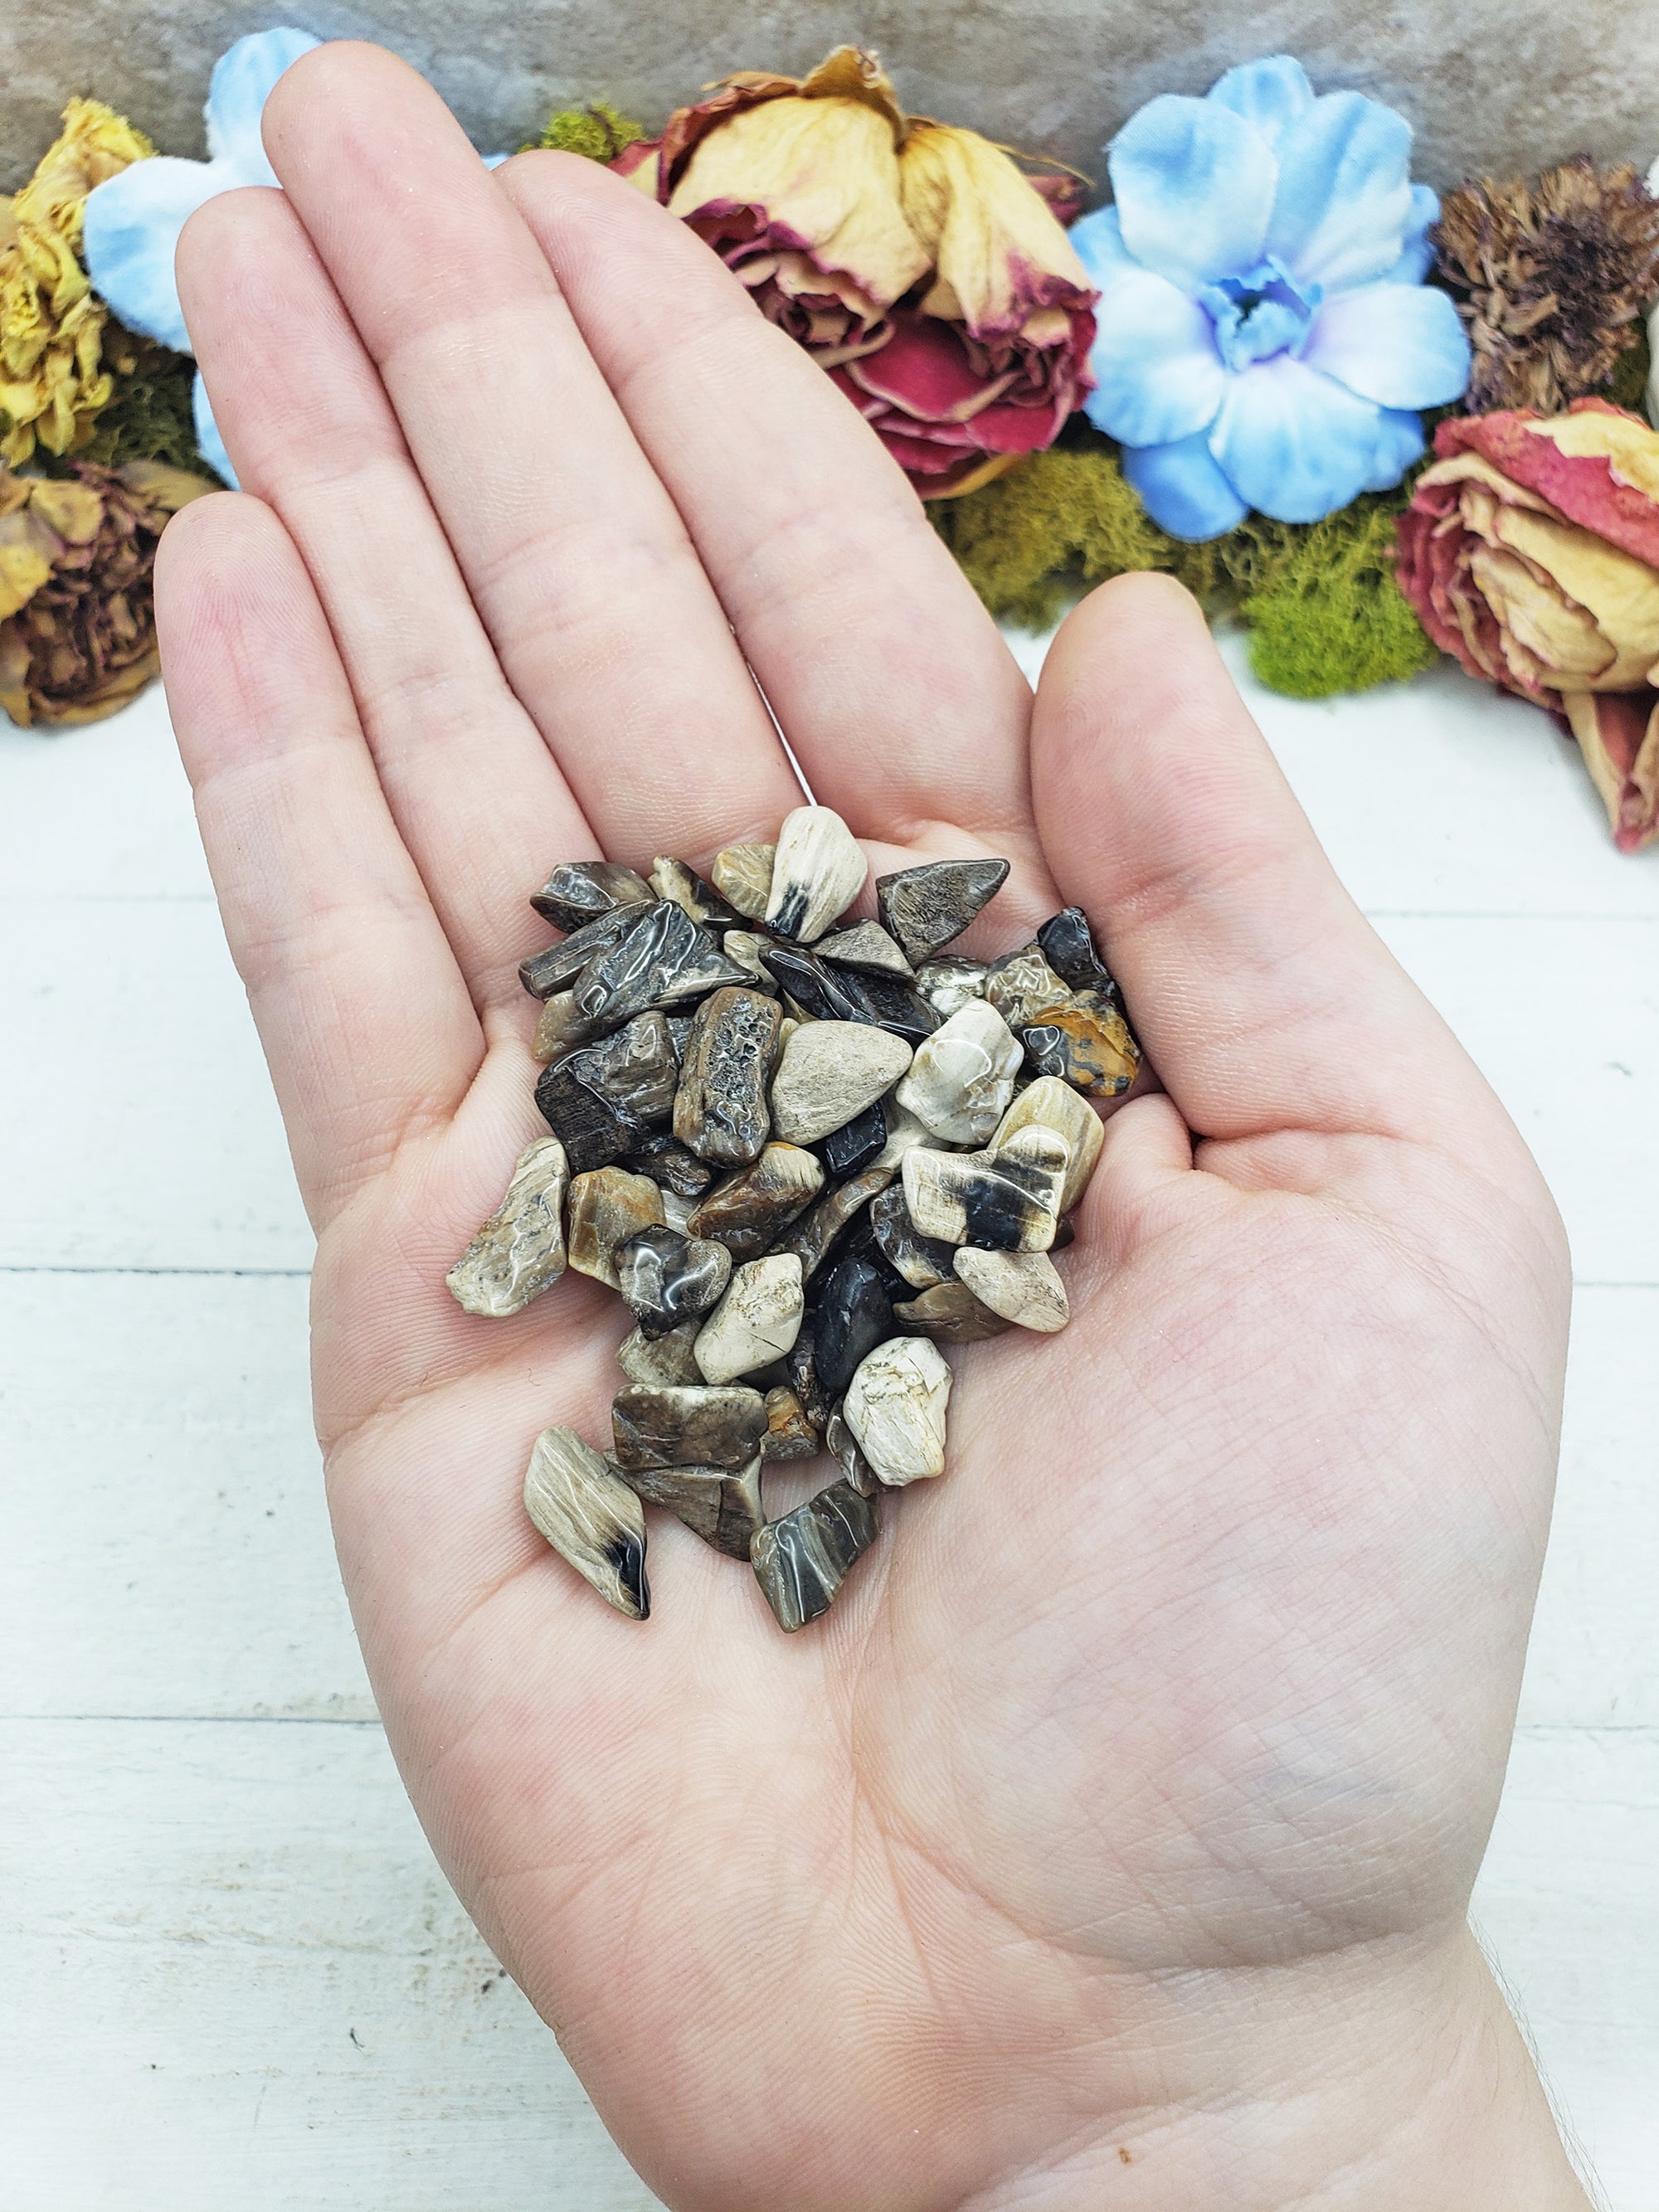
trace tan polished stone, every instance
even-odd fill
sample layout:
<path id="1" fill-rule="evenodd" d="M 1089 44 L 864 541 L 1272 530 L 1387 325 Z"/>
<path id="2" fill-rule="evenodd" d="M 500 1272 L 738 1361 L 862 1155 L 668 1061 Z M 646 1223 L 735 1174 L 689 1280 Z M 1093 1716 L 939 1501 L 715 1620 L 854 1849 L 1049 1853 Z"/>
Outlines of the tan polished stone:
<path id="1" fill-rule="evenodd" d="M 863 1022 L 821 1021 L 806 1023 L 792 1034 L 781 1054 L 771 1091 L 772 1127 L 781 1139 L 803 1145 L 814 1142 L 854 1118 L 884 1094 L 911 1065 L 911 1048 L 903 1038 Z"/>
<path id="2" fill-rule="evenodd" d="M 569 1428 L 556 1426 L 544 1431 L 536 1439 L 524 1484 L 525 1510 L 541 1534 L 613 1607 L 629 1618 L 644 1620 L 650 1609 L 645 1569 L 646 1533 L 639 1498 L 611 1465 Z"/>
<path id="3" fill-rule="evenodd" d="M 945 1465 L 946 1414 L 952 1379 L 951 1368 L 933 1343 L 925 1339 L 902 1335 L 878 1346 L 862 1361 L 849 1383 L 842 1409 L 847 1425 L 872 1470 L 883 1483 L 894 1487 L 943 1474 Z"/>
<path id="4" fill-rule="evenodd" d="M 758 1454 L 738 1470 L 696 1466 L 623 1471 L 623 1479 L 644 1502 L 668 1510 L 714 1548 L 731 1557 L 748 1560 L 753 1539 L 764 1524 L 761 1486 L 763 1461 Z"/>
<path id="5" fill-rule="evenodd" d="M 567 1263 L 562 1216 L 568 1178 L 567 1158 L 556 1136 L 538 1139 L 521 1153 L 500 1206 L 483 1225 L 445 1279 L 451 1293 L 467 1312 L 495 1318 L 515 1315 L 562 1275 Z"/>
<path id="6" fill-rule="evenodd" d="M 1070 1318 L 1069 1303 L 1063 1281 L 1046 1251 L 1016 1252 L 962 1247 L 955 1254 L 955 1273 L 981 1305 L 1007 1322 L 1038 1333 L 1054 1333 L 1066 1327 Z"/>
<path id="7" fill-rule="evenodd" d="M 764 917 L 769 898 L 776 849 L 775 844 L 750 843 L 728 847 L 715 855 L 709 872 L 714 887 L 736 912 L 757 922 Z"/>
<path id="8" fill-rule="evenodd" d="M 775 1255 L 750 1261 L 737 1268 L 723 1297 L 708 1317 L 696 1341 L 696 1358 L 706 1380 L 712 1387 L 729 1383 L 786 1356 L 794 1342 L 805 1309 L 800 1261 L 793 1255 Z"/>
<path id="9" fill-rule="evenodd" d="M 1017 1096 L 992 1136 L 988 1149 L 995 1152 L 1021 1129 L 1035 1124 L 1052 1129 L 1066 1141 L 1069 1151 L 1066 1176 L 1059 1199 L 1059 1212 L 1067 1214 L 1079 1202 L 1092 1175 L 1103 1143 L 1104 1126 L 1100 1117 L 1075 1088 L 1056 1077 L 1046 1076 L 1036 1079 Z"/>
<path id="10" fill-rule="evenodd" d="M 569 1192 L 566 1245 L 570 1267 L 617 1290 L 621 1289 L 614 1258 L 617 1248 L 642 1229 L 664 1224 L 661 1191 L 653 1180 L 611 1166 L 574 1177 Z"/>

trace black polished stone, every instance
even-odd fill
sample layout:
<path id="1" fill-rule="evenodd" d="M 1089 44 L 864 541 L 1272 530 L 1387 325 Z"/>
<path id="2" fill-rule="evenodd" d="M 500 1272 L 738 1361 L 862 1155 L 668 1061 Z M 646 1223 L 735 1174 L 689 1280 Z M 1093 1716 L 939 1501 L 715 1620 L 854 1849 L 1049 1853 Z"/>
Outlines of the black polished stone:
<path id="1" fill-rule="evenodd" d="M 627 1164 L 633 1171 L 647 1176 L 662 1188 L 688 1200 L 697 1200 L 707 1191 L 715 1177 L 714 1169 L 693 1155 L 666 1130 L 659 1130 L 635 1141 L 627 1157 Z"/>
<path id="2" fill-rule="evenodd" d="M 743 969 L 726 958 L 714 939 L 672 901 L 662 901 L 641 908 L 639 919 L 611 945 L 592 958 L 571 986 L 575 1010 L 583 1019 L 609 1030 L 651 1006 L 665 1006 L 727 984 L 742 985 L 748 980 Z"/>
<path id="3" fill-rule="evenodd" d="M 816 1316 L 810 1310 L 804 1318 L 794 1343 L 784 1359 L 790 1383 L 810 1423 L 822 1434 L 827 1425 L 835 1400 L 821 1385 L 816 1364 Z"/>
<path id="4" fill-rule="evenodd" d="M 865 1356 L 896 1332 L 887 1271 L 880 1264 L 861 1255 L 839 1261 L 827 1273 L 817 1298 L 816 1361 L 821 1382 L 833 1398 L 840 1398 Z"/>
<path id="5" fill-rule="evenodd" d="M 888 1128 L 884 1102 L 878 1100 L 871 1107 L 823 1138 L 815 1147 L 832 1179 L 853 1176 L 875 1158 L 887 1143 Z"/>
<path id="6" fill-rule="evenodd" d="M 925 864 L 877 879 L 878 914 L 882 926 L 899 943 L 914 965 L 927 959 L 969 927 L 1006 880 L 1011 863 L 1001 859 L 969 859 Z"/>
<path id="7" fill-rule="evenodd" d="M 636 1232 L 618 1247 L 613 1257 L 622 1297 L 637 1318 L 642 1334 L 650 1340 L 665 1335 L 683 1322 L 708 1312 L 716 1303 L 730 1281 L 732 1262 L 724 1246 L 710 1240 L 690 1238 L 667 1225 L 652 1224 Z"/>
<path id="8" fill-rule="evenodd" d="M 1075 991 L 1096 991 L 1121 1012 L 1121 996 L 1118 985 L 1099 957 L 1087 918 L 1080 908 L 1073 905 L 1056 913 L 1039 928 L 1036 939 L 1053 969 Z"/>
<path id="9" fill-rule="evenodd" d="M 848 1481 L 838 1481 L 791 1513 L 762 1528 L 754 1539 L 750 1557 L 759 1583 L 781 1627 L 791 1633 L 828 1610 L 850 1568 L 874 1540 L 879 1528 L 876 1498 L 862 1497 Z"/>
<path id="10" fill-rule="evenodd" d="M 538 1108 L 564 1146 L 573 1175 L 606 1165 L 647 1140 L 653 1129 L 665 1122 L 672 1107 L 678 1070 L 667 1023 L 659 1011 L 653 1010 L 628 1023 L 616 1034 L 566 1054 L 541 1072 L 534 1091 Z"/>
<path id="11" fill-rule="evenodd" d="M 650 885 L 632 869 L 618 863 L 600 860 L 562 864 L 554 868 L 542 890 L 531 897 L 532 907 L 559 929 L 574 933 L 617 907 L 649 902 L 655 896 Z"/>
<path id="12" fill-rule="evenodd" d="M 616 943 L 637 917 L 637 909 L 625 905 L 615 908 L 520 964 L 519 974 L 522 986 L 532 996 L 544 1001 L 571 984 L 590 959 Z"/>
<path id="13" fill-rule="evenodd" d="M 837 968 L 803 948 L 768 941 L 761 946 L 760 957 L 784 990 L 809 1019 L 855 1021 L 887 1029 L 915 1044 L 939 1026 L 941 1018 L 932 1006 L 901 978 Z"/>

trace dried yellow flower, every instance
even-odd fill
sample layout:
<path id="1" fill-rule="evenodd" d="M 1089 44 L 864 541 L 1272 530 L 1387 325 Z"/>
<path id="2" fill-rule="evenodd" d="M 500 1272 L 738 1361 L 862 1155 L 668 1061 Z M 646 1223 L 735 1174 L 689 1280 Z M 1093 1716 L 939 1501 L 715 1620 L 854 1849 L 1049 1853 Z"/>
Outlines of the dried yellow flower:
<path id="1" fill-rule="evenodd" d="M 85 202 L 93 187 L 155 151 L 148 140 L 116 112 L 100 102 L 76 99 L 64 110 L 64 130 L 23 189 L 10 199 L 0 198 L 0 458 L 15 466 L 30 459 L 38 444 L 57 455 L 85 445 L 95 415 L 114 394 L 114 380 L 102 358 L 108 309 L 93 293 L 79 257 Z"/>

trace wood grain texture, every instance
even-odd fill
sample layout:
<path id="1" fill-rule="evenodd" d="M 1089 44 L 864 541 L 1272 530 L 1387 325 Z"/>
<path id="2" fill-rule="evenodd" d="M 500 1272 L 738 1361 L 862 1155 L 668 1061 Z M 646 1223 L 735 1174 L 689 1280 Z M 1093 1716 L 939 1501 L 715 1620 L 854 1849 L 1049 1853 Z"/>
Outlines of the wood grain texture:
<path id="1" fill-rule="evenodd" d="M 0 730 L 0 1017 L 9 1048 L 0 1119 L 9 1180 L 1 1212 L 0 1878 L 10 1906 L 0 1939 L 0 2125 L 3 2212 L 333 2211 L 645 2212 L 653 2203 L 610 2144 L 545 2029 L 491 1960 L 435 1870 L 386 1753 L 334 1568 L 310 1425 L 304 1333 L 309 1241 L 243 996 L 224 951 L 159 692 L 112 723 L 55 738 Z M 1613 2212 L 1659 2212 L 1659 854 L 1622 860 L 1571 754 L 1542 718 L 1447 674 L 1337 707 L 1251 698 L 1342 874 L 1497 1084 L 1546 1164 L 1569 1218 L 1580 1277 L 1559 1503 L 1508 1789 L 1477 1899 L 1478 1917 Z M 74 1172 L 95 1145 L 107 1164 L 96 1191 Z"/>

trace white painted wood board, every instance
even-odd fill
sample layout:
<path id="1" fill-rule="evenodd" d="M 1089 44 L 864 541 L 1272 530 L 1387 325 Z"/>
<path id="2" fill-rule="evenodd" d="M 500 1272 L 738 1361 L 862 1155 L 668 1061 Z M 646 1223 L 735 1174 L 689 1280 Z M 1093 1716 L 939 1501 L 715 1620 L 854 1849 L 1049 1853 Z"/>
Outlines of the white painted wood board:
<path id="1" fill-rule="evenodd" d="M 224 951 L 159 692 L 111 723 L 51 738 L 0 730 L 0 1877 L 13 1908 L 0 1942 L 3 2212 L 222 2212 L 223 2207 L 641 2212 L 653 2203 L 611 2146 L 546 2032 L 492 1963 L 433 1866 L 385 1750 L 335 1574 L 312 1442 L 305 1366 L 306 1230 L 242 994 Z M 1579 1284 L 1559 1498 L 1508 1790 L 1477 1899 L 1478 1916 L 1614 2212 L 1659 2212 L 1659 855 L 1617 856 L 1573 754 L 1542 717 L 1445 673 L 1355 702 L 1252 702 L 1346 880 L 1493 1079 L 1546 1164 L 1572 1231 Z M 76 1173 L 94 1146 L 105 1164 L 95 1195 Z"/>

